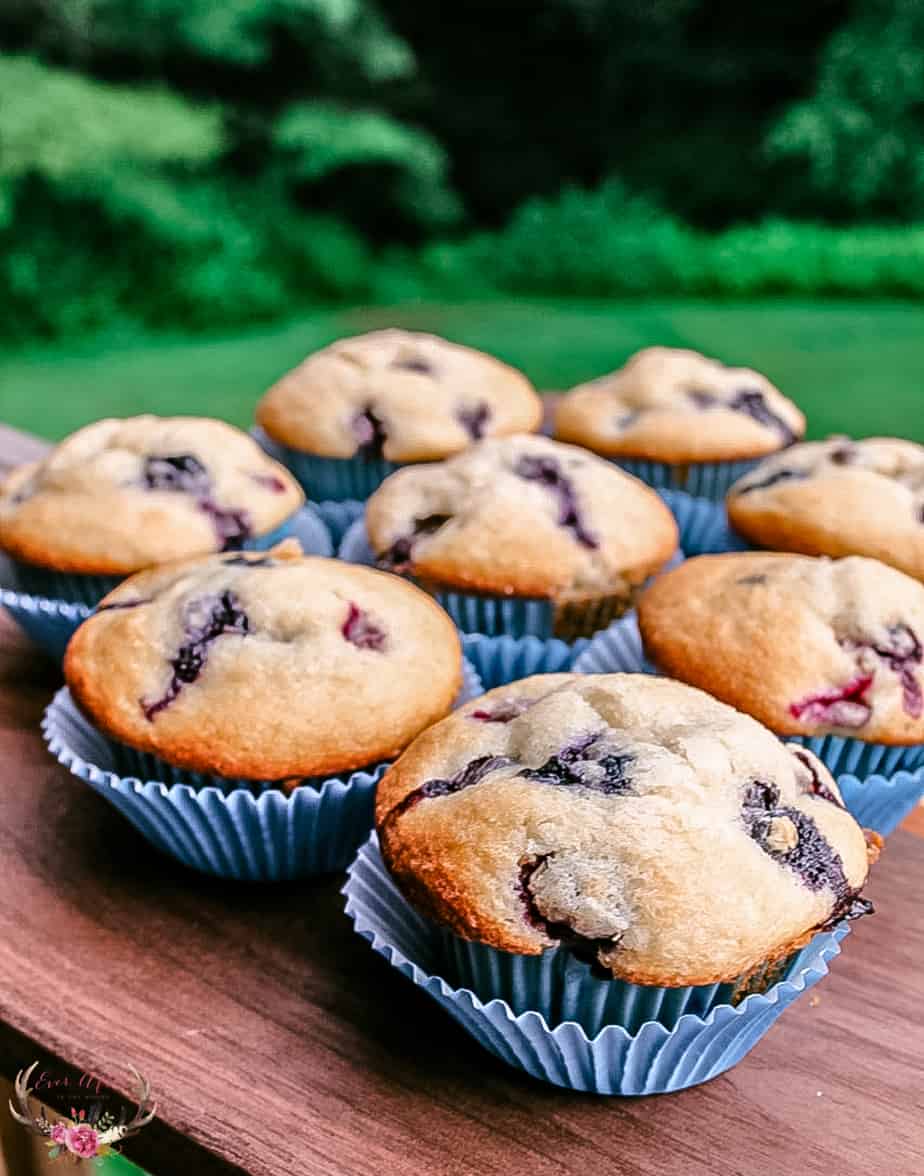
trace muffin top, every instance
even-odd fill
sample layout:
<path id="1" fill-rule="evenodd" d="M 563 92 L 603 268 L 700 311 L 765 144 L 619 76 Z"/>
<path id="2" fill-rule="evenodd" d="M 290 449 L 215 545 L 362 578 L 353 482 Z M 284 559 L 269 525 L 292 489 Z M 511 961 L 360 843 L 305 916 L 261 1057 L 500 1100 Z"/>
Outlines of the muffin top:
<path id="1" fill-rule="evenodd" d="M 653 583 L 643 594 L 638 606 L 639 624 L 647 652 L 666 673 L 707 691 L 760 720 L 778 734 L 818 736 L 834 733 L 887 744 L 924 743 L 924 585 L 878 561 L 856 557 L 833 561 L 789 554 L 757 553 L 705 556 L 693 559 Z"/>
<path id="2" fill-rule="evenodd" d="M 541 401 L 524 374 L 488 355 L 428 334 L 389 329 L 340 340 L 310 356 L 269 389 L 257 407 L 257 421 L 276 442 L 319 456 L 383 458 L 393 462 L 414 462 L 438 459 L 461 450 L 480 438 L 538 429 L 542 419 Z"/>
<path id="3" fill-rule="evenodd" d="M 696 462 L 756 458 L 788 446 L 804 433 L 805 420 L 798 408 L 778 391 L 766 377 L 750 369 L 727 367 L 692 350 L 652 347 L 635 353 L 621 369 L 572 389 L 557 405 L 555 432 L 559 439 L 581 444 L 607 456 L 624 456 L 671 462 Z"/>
<path id="4" fill-rule="evenodd" d="M 272 532 L 302 505 L 305 495 L 287 470 L 266 456 L 249 436 L 226 423 L 205 418 L 143 416 L 99 421 L 70 435 L 40 460 L 14 469 L 0 486 L 0 546 L 16 558 L 62 572 L 122 575 L 165 561 L 238 548 L 248 539 Z"/>
<path id="5" fill-rule="evenodd" d="M 70 640 L 65 659 L 65 677 L 78 703 L 106 734 L 181 767 L 226 777 L 272 780 L 343 772 L 394 757 L 418 732 L 447 713 L 461 686 L 461 645 L 451 620 L 426 594 L 393 576 L 333 560 L 303 556 L 292 539 L 265 553 L 249 552 L 166 565 L 133 576 L 109 595 Z"/>
<path id="6" fill-rule="evenodd" d="M 661 567 L 677 549 L 678 533 L 673 516 L 655 492 L 609 463 L 581 449 L 531 434 L 484 441 L 446 462 L 401 470 L 389 476 L 367 502 L 366 523 L 370 544 L 384 566 L 446 585 L 501 594 L 556 598 L 621 590 Z"/>
<path id="7" fill-rule="evenodd" d="M 844 807 L 832 777 L 808 751 L 784 745 L 756 721 L 688 686 L 650 675 L 539 675 L 492 690 L 424 733 L 387 772 L 378 789 L 376 818 L 384 859 L 410 902 L 458 935 L 511 953 L 536 954 L 559 943 L 590 953 L 615 976 L 644 985 L 683 986 L 733 980 L 766 961 L 784 956 L 830 923 L 869 908 L 856 898 L 867 877 L 870 856 L 863 832 Z"/>
<path id="8" fill-rule="evenodd" d="M 803 443 L 765 461 L 733 485 L 727 499 L 729 519 L 746 538 L 762 546 L 817 555 L 843 556 L 853 554 L 874 557 L 924 581 L 924 446 L 891 437 L 855 441 L 841 437 L 821 442 Z"/>

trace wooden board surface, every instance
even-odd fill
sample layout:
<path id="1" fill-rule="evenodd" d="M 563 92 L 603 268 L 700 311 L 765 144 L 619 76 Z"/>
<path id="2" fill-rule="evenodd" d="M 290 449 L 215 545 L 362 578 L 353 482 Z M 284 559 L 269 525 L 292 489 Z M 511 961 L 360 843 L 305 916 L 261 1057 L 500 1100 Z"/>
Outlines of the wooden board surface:
<path id="1" fill-rule="evenodd" d="M 339 877 L 277 886 L 247 886 L 202 878 L 155 854 L 107 803 L 48 759 L 36 725 L 58 681 L 57 673 L 0 613 L 0 1067 L 8 1076 L 37 1057 L 63 1059 L 125 1092 L 127 1061 L 149 1076 L 159 1103 L 158 1121 L 125 1150 L 157 1173 L 360 1176 L 618 1173 L 622 1176 L 824 1176 L 915 1175 L 924 1171 L 924 983 L 924 842 L 904 831 L 891 838 L 870 890 L 880 913 L 859 923 L 817 994 L 798 1002 L 739 1067 L 709 1084 L 680 1094 L 636 1100 L 603 1099 L 556 1090 L 520 1076 L 482 1051 L 433 1004 L 374 955 L 343 914 Z"/>

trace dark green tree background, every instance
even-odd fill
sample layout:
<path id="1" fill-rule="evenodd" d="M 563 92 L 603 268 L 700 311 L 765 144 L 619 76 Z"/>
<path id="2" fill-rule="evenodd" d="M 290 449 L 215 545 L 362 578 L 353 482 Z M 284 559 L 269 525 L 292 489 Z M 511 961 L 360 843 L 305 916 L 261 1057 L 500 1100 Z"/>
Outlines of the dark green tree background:
<path id="1" fill-rule="evenodd" d="M 81 331 L 124 321 L 194 326 L 286 315 L 310 300 L 391 298 L 433 291 L 454 296 L 489 287 L 605 293 L 639 290 L 702 290 L 726 293 L 783 288 L 853 290 L 834 273 L 842 238 L 790 222 L 906 224 L 924 215 L 924 10 L 916 0 L 781 0 L 771 7 L 724 0 L 467 0 L 451 5 L 389 0 L 9 0 L 0 8 L 0 331 L 11 337 Z M 865 292 L 919 289 L 880 259 L 858 285 Z M 869 257 L 894 250 L 894 231 L 866 229 Z M 791 273 L 780 258 L 804 256 Z"/>

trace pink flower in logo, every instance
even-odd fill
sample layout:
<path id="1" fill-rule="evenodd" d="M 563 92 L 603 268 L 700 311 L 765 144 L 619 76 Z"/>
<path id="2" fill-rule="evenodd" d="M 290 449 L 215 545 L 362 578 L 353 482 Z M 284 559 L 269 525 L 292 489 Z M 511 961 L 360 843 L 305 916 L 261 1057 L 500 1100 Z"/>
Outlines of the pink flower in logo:
<path id="1" fill-rule="evenodd" d="M 81 1158 L 91 1158 L 96 1155 L 99 1141 L 97 1132 L 91 1127 L 87 1125 L 82 1125 L 65 1130 L 65 1145 L 69 1151 Z"/>
<path id="2" fill-rule="evenodd" d="M 66 1139 L 67 1129 L 63 1123 L 57 1122 L 52 1128 L 50 1135 L 51 1140 L 55 1143 L 62 1146 L 66 1146 Z"/>

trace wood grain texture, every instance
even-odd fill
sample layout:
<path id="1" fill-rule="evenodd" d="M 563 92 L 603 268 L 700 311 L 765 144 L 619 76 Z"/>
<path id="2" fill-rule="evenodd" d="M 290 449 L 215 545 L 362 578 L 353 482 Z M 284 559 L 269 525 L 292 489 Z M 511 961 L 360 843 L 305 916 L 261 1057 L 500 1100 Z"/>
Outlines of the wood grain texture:
<path id="1" fill-rule="evenodd" d="M 158 1122 L 133 1140 L 125 1152 L 160 1173 L 344 1176 L 485 1176 L 514 1173 L 546 1176 L 608 1171 L 625 1176 L 829 1176 L 866 1176 L 873 1171 L 905 1176 L 924 1171 L 922 968 L 924 964 L 924 842 L 902 832 L 890 840 L 870 890 L 880 913 L 860 923 L 816 996 L 799 1001 L 740 1066 L 704 1087 L 660 1098 L 621 1100 L 571 1094 L 529 1080 L 490 1057 L 355 935 L 343 912 L 339 877 L 275 886 L 247 886 L 200 877 L 155 854 L 106 802 L 49 760 L 37 724 L 59 676 L 0 613 L 0 1068 L 8 1077 L 35 1058 L 52 1058 L 95 1073 L 112 1088 L 127 1094 L 127 1061 L 149 1077 L 159 1104 Z"/>

